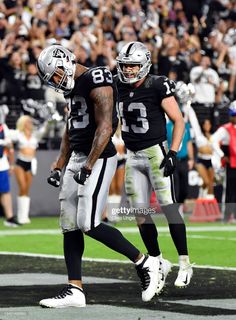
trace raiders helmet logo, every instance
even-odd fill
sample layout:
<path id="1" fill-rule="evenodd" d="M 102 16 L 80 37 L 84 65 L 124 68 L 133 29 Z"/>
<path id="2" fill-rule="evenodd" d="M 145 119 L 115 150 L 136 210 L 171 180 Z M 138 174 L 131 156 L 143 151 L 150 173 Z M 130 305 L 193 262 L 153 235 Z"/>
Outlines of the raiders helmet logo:
<path id="1" fill-rule="evenodd" d="M 65 58 L 66 56 L 65 52 L 63 52 L 60 48 L 59 50 L 58 48 L 54 50 L 52 54 L 53 57 L 58 58 Z"/>

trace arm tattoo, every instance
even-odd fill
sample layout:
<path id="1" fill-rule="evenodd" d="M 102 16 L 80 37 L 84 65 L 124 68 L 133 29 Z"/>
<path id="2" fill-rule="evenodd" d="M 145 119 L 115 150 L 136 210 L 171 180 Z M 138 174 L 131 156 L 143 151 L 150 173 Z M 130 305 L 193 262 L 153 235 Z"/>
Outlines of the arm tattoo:
<path id="1" fill-rule="evenodd" d="M 60 146 L 60 150 L 59 155 L 57 159 L 57 167 L 61 169 L 66 165 L 69 159 L 71 153 L 69 139 L 67 128 L 67 126 L 66 124 L 64 131 L 61 142 Z"/>
<path id="2" fill-rule="evenodd" d="M 110 139 L 112 132 L 112 123 L 113 101 L 113 88 L 109 86 L 105 87 L 96 88 L 92 90 L 90 96 L 94 104 L 94 108 L 95 120 L 97 127 L 94 137 L 92 147 L 88 157 L 86 165 L 88 168 L 92 168 L 94 164 L 101 154 L 105 148 Z"/>

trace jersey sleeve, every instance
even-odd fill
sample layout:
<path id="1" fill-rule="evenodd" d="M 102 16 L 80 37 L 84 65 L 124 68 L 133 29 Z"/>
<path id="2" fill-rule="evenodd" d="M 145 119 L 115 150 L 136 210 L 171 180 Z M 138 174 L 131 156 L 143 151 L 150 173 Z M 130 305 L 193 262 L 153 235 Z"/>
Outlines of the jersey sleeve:
<path id="1" fill-rule="evenodd" d="M 89 89 L 91 90 L 97 87 L 109 86 L 113 86 L 113 77 L 111 73 L 108 68 L 104 67 L 96 67 L 98 68 L 94 68 L 90 69 L 88 74 L 87 75 L 87 80 Z"/>
<path id="2" fill-rule="evenodd" d="M 166 77 L 162 76 L 157 79 L 156 84 L 158 92 L 158 96 L 159 94 L 162 101 L 165 98 L 170 97 L 175 95 L 175 89 L 176 85 L 175 81 L 169 79 Z"/>

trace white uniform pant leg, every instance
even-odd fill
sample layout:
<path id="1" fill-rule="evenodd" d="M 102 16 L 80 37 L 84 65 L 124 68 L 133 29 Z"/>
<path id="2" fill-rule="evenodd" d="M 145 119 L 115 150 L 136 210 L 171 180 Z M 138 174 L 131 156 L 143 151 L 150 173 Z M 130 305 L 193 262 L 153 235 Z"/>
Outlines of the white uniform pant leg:
<path id="1" fill-rule="evenodd" d="M 112 157 L 103 159 L 98 159 L 94 166 L 91 174 L 84 186 L 76 183 L 73 178 L 74 174 L 83 166 L 87 158 L 84 154 L 79 153 L 77 154 L 73 153 L 67 166 L 63 179 L 62 187 L 59 198 L 60 199 L 61 207 L 60 224 L 63 232 L 71 231 L 80 229 L 84 232 L 88 231 L 92 228 L 97 226 L 101 221 L 102 214 L 107 202 L 108 195 L 110 184 L 116 169 L 117 161 L 116 155 Z"/>
<path id="2" fill-rule="evenodd" d="M 144 150 L 143 151 L 145 154 L 147 163 L 148 171 L 148 175 L 152 185 L 154 192 L 155 190 L 156 197 L 161 206 L 165 206 L 176 202 L 175 198 L 174 181 L 173 175 L 168 177 L 164 177 L 164 168 L 160 169 L 160 165 L 165 155 L 168 151 L 167 146 L 167 142 L 163 142 L 162 144 L 158 144 Z"/>
<path id="3" fill-rule="evenodd" d="M 78 196 L 77 219 L 78 226 L 84 233 L 96 227 L 101 223 L 102 215 L 107 203 L 109 190 L 112 179 L 115 173 L 116 168 L 117 164 L 117 155 L 109 158 L 99 159 L 96 162 L 93 168 L 92 173 L 87 182 L 85 186 L 80 185 L 78 189 Z"/>
<path id="4" fill-rule="evenodd" d="M 136 208 L 148 208 L 150 204 L 151 186 L 150 180 L 146 172 L 145 162 L 142 156 L 142 152 L 135 153 L 128 150 L 125 171 L 125 190 L 131 207 Z"/>

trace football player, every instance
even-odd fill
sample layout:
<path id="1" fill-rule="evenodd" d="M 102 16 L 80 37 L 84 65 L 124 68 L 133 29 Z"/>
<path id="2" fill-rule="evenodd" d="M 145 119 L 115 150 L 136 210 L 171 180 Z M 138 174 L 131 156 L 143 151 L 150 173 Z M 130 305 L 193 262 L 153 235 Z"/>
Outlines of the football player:
<path id="1" fill-rule="evenodd" d="M 84 249 L 83 233 L 99 241 L 110 248 L 124 255 L 135 263 L 142 286 L 142 300 L 147 301 L 151 300 L 157 289 L 159 261 L 156 257 L 145 256 L 129 242 L 122 235 L 118 230 L 108 225 L 101 223 L 101 217 L 106 204 L 110 184 L 116 168 L 117 160 L 116 151 L 112 142 L 111 137 L 117 125 L 117 116 L 114 106 L 116 99 L 116 94 L 111 73 L 106 67 L 88 68 L 76 63 L 74 54 L 62 46 L 54 45 L 43 49 L 37 61 L 38 73 L 46 83 L 57 91 L 63 92 L 68 104 L 68 118 L 64 134 L 62 138 L 60 152 L 53 171 L 47 181 L 54 186 L 58 187 L 61 182 L 61 171 L 65 168 L 59 197 L 61 208 L 60 222 L 64 238 L 64 253 L 68 274 L 68 284 L 59 295 L 53 298 L 40 300 L 40 306 L 45 307 L 58 308 L 71 306 L 82 307 L 86 305 L 85 296 L 82 288 L 81 273 L 81 259 Z"/>
<path id="2" fill-rule="evenodd" d="M 143 43 L 137 42 L 130 42 L 122 48 L 117 58 L 117 65 L 118 75 L 117 79 L 118 97 L 118 104 L 122 125 L 122 135 L 127 151 L 125 184 L 127 196 L 132 207 L 137 208 L 149 208 L 151 191 L 154 190 L 157 198 L 168 221 L 170 233 L 179 256 L 179 271 L 175 283 L 175 287 L 184 287 L 188 285 L 193 273 L 188 254 L 185 223 L 178 211 L 174 193 L 173 174 L 176 163 L 176 155 L 182 140 L 185 125 L 181 112 L 174 97 L 175 89 L 175 82 L 164 76 L 149 75 L 151 64 L 151 55 Z M 136 216 L 141 236 L 150 255 L 158 257 L 160 262 L 162 275 L 157 290 L 157 294 L 161 291 L 165 283 L 165 279 L 171 268 L 171 263 L 163 258 L 158 244 L 156 227 L 150 215 Z M 167 149 L 166 123 L 165 114 L 174 123 L 171 147 Z"/>

